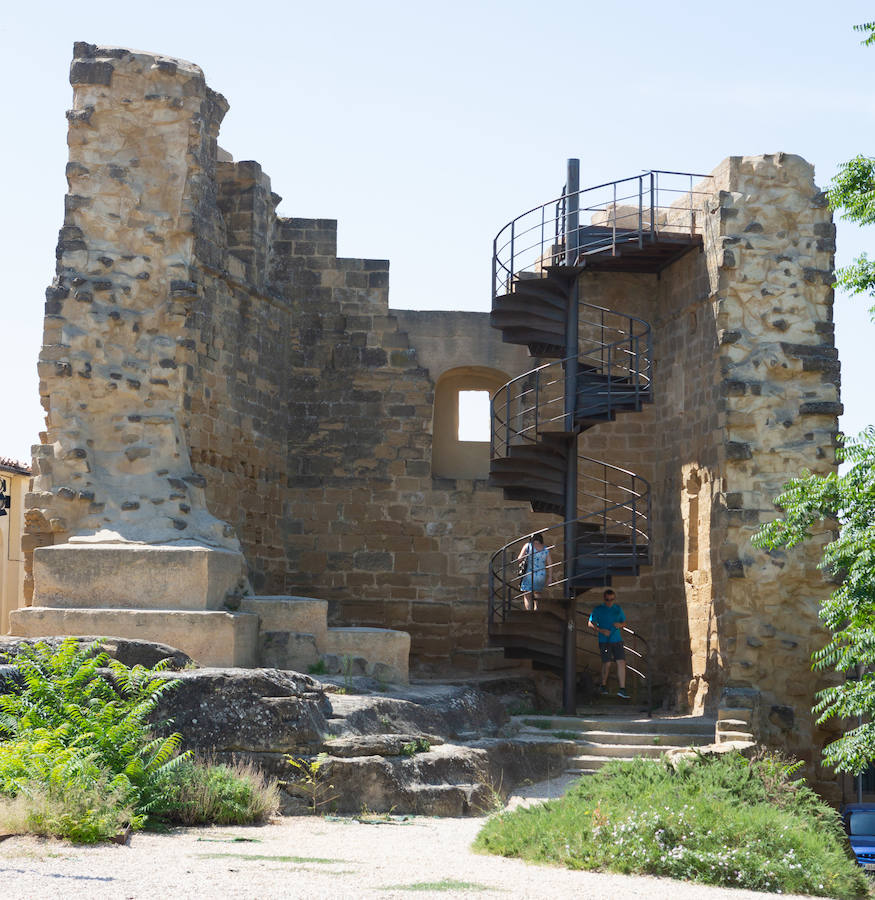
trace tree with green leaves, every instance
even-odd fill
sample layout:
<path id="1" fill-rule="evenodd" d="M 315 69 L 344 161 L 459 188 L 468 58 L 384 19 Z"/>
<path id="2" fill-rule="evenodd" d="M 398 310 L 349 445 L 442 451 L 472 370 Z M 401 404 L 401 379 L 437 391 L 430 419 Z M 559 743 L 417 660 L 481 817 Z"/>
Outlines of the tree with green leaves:
<path id="1" fill-rule="evenodd" d="M 831 520 L 838 525 L 838 536 L 825 546 L 820 567 L 840 583 L 819 612 L 831 635 L 829 642 L 812 657 L 815 669 L 832 669 L 853 677 L 818 693 L 814 708 L 819 724 L 833 718 L 851 718 L 861 723 L 825 748 L 823 760 L 837 771 L 860 773 L 875 759 L 875 564 L 875 427 L 870 426 L 855 439 L 839 435 L 838 459 L 848 464 L 845 474 L 814 475 L 808 472 L 788 482 L 775 502 L 785 515 L 761 528 L 752 542 L 762 548 L 792 547 L 813 536 L 812 528 Z M 862 226 L 875 224 L 875 158 L 859 155 L 841 165 L 828 191 L 830 205 L 846 220 Z M 875 300 L 875 261 L 863 253 L 849 265 L 838 270 L 836 285 L 854 295 L 864 294 Z M 855 26 L 864 35 L 863 45 L 875 45 L 875 21 Z M 869 309 L 875 322 L 875 304 Z"/>
<path id="2" fill-rule="evenodd" d="M 839 525 L 838 537 L 825 546 L 820 567 L 841 582 L 820 610 L 820 616 L 831 633 L 830 641 L 813 655 L 814 668 L 833 669 L 856 676 L 859 666 L 864 670 L 862 676 L 827 688 L 818 693 L 814 710 L 822 723 L 834 717 L 864 717 L 863 723 L 826 747 L 823 760 L 838 771 L 860 773 L 875 759 L 875 721 L 875 643 L 875 428 L 869 427 L 858 439 L 845 439 L 837 451 L 838 458 L 851 464 L 846 473 L 818 476 L 806 472 L 787 483 L 775 502 L 784 512 L 784 516 L 762 527 L 752 541 L 755 546 L 767 548 L 792 547 L 813 536 L 812 529 L 826 520 L 836 520 Z"/>
<path id="3" fill-rule="evenodd" d="M 859 155 L 841 165 L 828 191 L 829 201 L 834 210 L 842 210 L 842 219 L 862 225 L 875 224 L 875 158 Z M 867 294 L 871 298 L 875 298 L 875 261 L 864 252 L 849 265 L 837 271 L 837 284 L 852 294 Z M 875 305 L 869 309 L 875 319 Z M 875 39 L 875 24 L 873 24 L 873 39 Z"/>

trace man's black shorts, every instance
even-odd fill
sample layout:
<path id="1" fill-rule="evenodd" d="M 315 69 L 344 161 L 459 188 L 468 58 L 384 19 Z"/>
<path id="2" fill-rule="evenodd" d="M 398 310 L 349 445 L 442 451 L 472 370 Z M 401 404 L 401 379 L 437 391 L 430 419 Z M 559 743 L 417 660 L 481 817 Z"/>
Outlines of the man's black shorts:
<path id="1" fill-rule="evenodd" d="M 621 640 L 615 642 L 603 642 L 599 643 L 599 649 L 603 663 L 607 663 L 613 660 L 625 660 L 624 646 Z"/>

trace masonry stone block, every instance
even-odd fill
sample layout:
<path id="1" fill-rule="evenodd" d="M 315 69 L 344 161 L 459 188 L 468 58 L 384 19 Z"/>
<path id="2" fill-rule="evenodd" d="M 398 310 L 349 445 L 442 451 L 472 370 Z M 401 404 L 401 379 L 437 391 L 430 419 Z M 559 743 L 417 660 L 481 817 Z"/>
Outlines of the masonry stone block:
<path id="1" fill-rule="evenodd" d="M 83 635 L 126 638 L 164 643 L 182 650 L 203 666 L 235 666 L 248 667 L 257 665 L 258 633 L 258 619 L 255 615 L 212 611 L 99 608 L 56 608 L 35 606 L 14 611 L 10 614 L 11 634 L 26 637 L 41 637 L 61 635 Z"/>
<path id="2" fill-rule="evenodd" d="M 385 629 L 353 627 L 329 628 L 326 635 L 324 652 L 340 656 L 363 657 L 369 661 L 382 663 L 391 671 L 393 678 L 404 682 L 408 681 L 409 659 L 411 639 L 409 633 Z"/>
<path id="3" fill-rule="evenodd" d="M 261 630 L 265 632 L 288 633 L 301 633 L 313 636 L 317 652 L 323 648 L 327 624 L 328 601 L 303 597 L 281 596 L 247 596 L 240 599 L 239 612 L 253 613 L 259 616 Z"/>
<path id="4" fill-rule="evenodd" d="M 164 609 L 217 610 L 222 608 L 229 594 L 239 589 L 244 573 L 244 561 L 241 553 L 198 546 L 162 546 L 118 544 L 70 543 L 38 548 L 34 553 L 35 605 L 57 607 L 124 607 L 134 609 Z"/>

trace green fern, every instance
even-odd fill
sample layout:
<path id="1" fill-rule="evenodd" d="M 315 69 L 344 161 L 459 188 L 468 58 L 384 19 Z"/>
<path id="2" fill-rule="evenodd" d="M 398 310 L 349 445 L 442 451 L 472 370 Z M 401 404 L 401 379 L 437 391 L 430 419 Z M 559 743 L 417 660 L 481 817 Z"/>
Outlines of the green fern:
<path id="1" fill-rule="evenodd" d="M 0 794 L 14 797 L 23 792 L 62 793 L 65 786 L 74 785 L 89 791 L 103 785 L 132 809 L 131 823 L 135 828 L 143 825 L 150 809 L 161 801 L 162 778 L 191 753 L 180 753 L 181 734 L 156 737 L 155 733 L 169 724 L 151 722 L 161 698 L 179 683 L 156 676 L 167 664 L 148 669 L 141 666 L 128 667 L 108 657 L 98 642 L 82 647 L 71 637 L 53 649 L 42 643 L 23 649 L 15 661 L 25 686 L 18 691 L 0 696 Z"/>

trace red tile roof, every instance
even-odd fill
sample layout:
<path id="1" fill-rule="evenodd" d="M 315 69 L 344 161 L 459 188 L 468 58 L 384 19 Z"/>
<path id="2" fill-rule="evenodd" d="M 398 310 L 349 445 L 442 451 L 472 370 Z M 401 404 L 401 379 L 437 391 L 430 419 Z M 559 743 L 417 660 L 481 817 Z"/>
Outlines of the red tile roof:
<path id="1" fill-rule="evenodd" d="M 32 474 L 30 466 L 11 458 L 0 456 L 0 470 L 10 472 L 15 474 L 28 475 Z"/>

